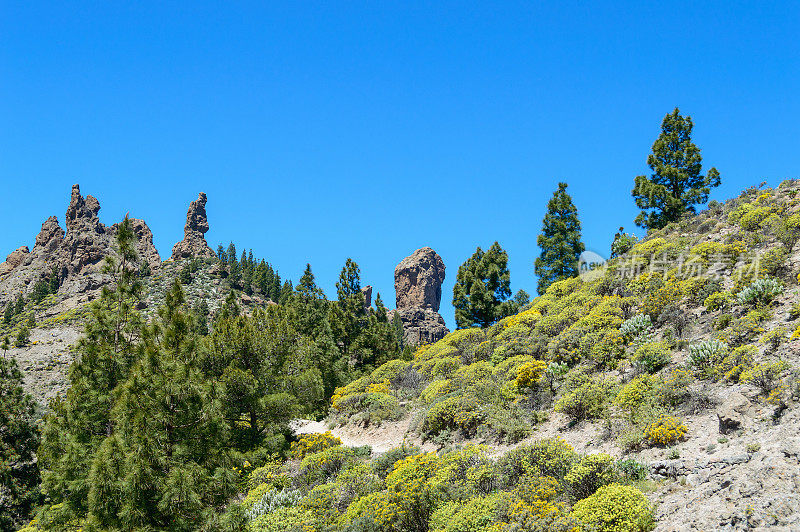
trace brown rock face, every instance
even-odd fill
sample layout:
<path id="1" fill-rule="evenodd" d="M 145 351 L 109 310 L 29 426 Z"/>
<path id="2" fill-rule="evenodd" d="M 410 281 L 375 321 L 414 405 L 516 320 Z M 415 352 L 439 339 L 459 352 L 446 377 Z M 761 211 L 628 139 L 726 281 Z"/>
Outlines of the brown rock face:
<path id="1" fill-rule="evenodd" d="M 440 256 L 429 246 L 417 250 L 398 264 L 394 271 L 397 311 L 403 324 L 405 343 L 411 345 L 417 345 L 421 343 L 430 343 L 440 340 L 449 332 L 442 317 L 438 312 L 441 300 L 441 287 L 445 277 L 445 265 Z"/>
<path id="2" fill-rule="evenodd" d="M 207 257 L 211 258 L 215 257 L 215 253 L 208 245 L 203 235 L 209 230 L 209 226 L 205 207 L 207 200 L 206 193 L 200 192 L 197 200 L 191 202 L 187 215 L 187 219 L 184 230 L 184 239 L 174 245 L 172 252 L 172 259 L 178 259 L 190 257 Z"/>
<path id="3" fill-rule="evenodd" d="M 373 290 L 372 286 L 368 285 L 361 288 L 361 291 L 364 297 L 364 306 L 365 310 L 370 308 L 372 304 L 372 290 Z"/>
<path id="4" fill-rule="evenodd" d="M 396 304 L 398 309 L 416 307 L 427 307 L 435 311 L 439 310 L 441 298 L 441 287 L 445 277 L 445 266 L 440 256 L 431 247 L 425 247 L 417 250 L 398 264 L 394 271 L 396 296 Z"/>
<path id="5" fill-rule="evenodd" d="M 72 186 L 71 198 L 66 213 L 66 232 L 60 226 L 56 217 L 52 215 L 43 223 L 32 250 L 13 271 L 0 269 L 0 273 L 7 273 L 0 282 L 0 303 L 14 298 L 19 294 L 25 295 L 34 285 L 36 281 L 57 270 L 63 282 L 61 292 L 72 295 L 98 288 L 110 280 L 102 271 L 102 263 L 105 256 L 115 253 L 115 237 L 118 225 L 107 227 L 100 222 L 98 215 L 100 208 L 99 200 L 91 196 L 82 197 L 78 184 Z M 137 245 L 140 261 L 146 261 L 152 269 L 160 267 L 160 259 L 152 241 L 152 234 L 143 220 L 131 219 L 134 231 L 139 238 Z"/>
<path id="6" fill-rule="evenodd" d="M 35 239 L 34 252 L 52 252 L 60 245 L 65 235 L 65 231 L 60 226 L 55 216 L 50 216 L 42 225 L 40 232 Z"/>
<path id="7" fill-rule="evenodd" d="M 29 254 L 29 250 L 27 246 L 21 246 L 7 256 L 6 261 L 0 264 L 0 276 L 13 270 L 24 263 Z"/>
<path id="8" fill-rule="evenodd" d="M 450 332 L 445 323 L 441 315 L 437 312 L 429 308 L 417 307 L 412 307 L 389 312 L 388 317 L 390 321 L 393 317 L 393 312 L 398 312 L 403 325 L 404 335 L 404 342 L 408 345 L 416 345 L 433 343 L 443 338 Z"/>

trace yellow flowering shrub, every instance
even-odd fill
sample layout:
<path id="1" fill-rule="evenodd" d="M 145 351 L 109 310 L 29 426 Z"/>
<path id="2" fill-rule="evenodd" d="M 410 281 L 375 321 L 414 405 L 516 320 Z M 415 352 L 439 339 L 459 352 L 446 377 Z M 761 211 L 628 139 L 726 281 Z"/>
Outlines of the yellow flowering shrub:
<path id="1" fill-rule="evenodd" d="M 680 440 L 685 436 L 688 429 L 678 417 L 666 415 L 663 415 L 655 421 L 647 426 L 644 433 L 645 437 L 651 445 L 664 446 L 675 443 Z"/>
<path id="2" fill-rule="evenodd" d="M 340 446 L 342 442 L 339 438 L 334 436 L 330 431 L 323 433 L 314 433 L 301 436 L 297 441 L 291 443 L 290 450 L 290 455 L 297 459 L 302 459 L 311 454 L 336 446 Z"/>
<path id="3" fill-rule="evenodd" d="M 518 368 L 517 375 L 515 382 L 516 386 L 521 389 L 535 387 L 541 379 L 547 366 L 543 361 L 535 360 L 524 364 Z"/>
<path id="4" fill-rule="evenodd" d="M 571 391 L 564 394 L 553 406 L 556 411 L 565 413 L 575 420 L 594 419 L 602 417 L 605 412 L 606 402 L 616 385 L 612 380 L 595 376 Z"/>
<path id="5" fill-rule="evenodd" d="M 592 495 L 576 503 L 573 507 L 571 515 L 588 530 L 595 530 L 599 532 L 648 532 L 655 527 L 654 512 L 652 506 L 642 492 L 633 487 L 612 483 L 599 489 Z"/>
<path id="6" fill-rule="evenodd" d="M 616 481 L 618 477 L 616 469 L 616 461 L 609 455 L 605 453 L 598 453 L 585 456 L 571 468 L 565 479 L 568 491 L 577 501 L 593 494 L 601 487 Z"/>

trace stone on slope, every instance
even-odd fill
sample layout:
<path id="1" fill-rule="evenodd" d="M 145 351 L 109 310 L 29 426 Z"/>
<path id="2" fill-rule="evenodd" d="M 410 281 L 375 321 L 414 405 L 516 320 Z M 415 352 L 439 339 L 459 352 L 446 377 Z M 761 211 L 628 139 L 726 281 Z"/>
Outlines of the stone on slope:
<path id="1" fill-rule="evenodd" d="M 205 257 L 212 258 L 216 256 L 214 252 L 208 245 L 203 235 L 209 230 L 209 226 L 205 207 L 207 200 L 206 193 L 200 192 L 197 200 L 191 202 L 187 214 L 187 220 L 184 229 L 184 239 L 174 245 L 172 252 L 172 258 L 176 260 L 191 257 Z"/>

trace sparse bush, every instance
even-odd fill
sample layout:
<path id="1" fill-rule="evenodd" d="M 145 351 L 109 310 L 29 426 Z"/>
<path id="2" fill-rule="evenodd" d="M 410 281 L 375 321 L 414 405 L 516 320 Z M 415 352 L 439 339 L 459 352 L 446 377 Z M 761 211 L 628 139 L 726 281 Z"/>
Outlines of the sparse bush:
<path id="1" fill-rule="evenodd" d="M 618 476 L 615 467 L 614 459 L 610 455 L 603 453 L 599 453 L 582 457 L 578 463 L 574 464 L 565 478 L 568 492 L 577 500 L 583 499 L 593 494 L 601 487 L 616 481 Z"/>
<path id="2" fill-rule="evenodd" d="M 670 363 L 671 357 L 671 350 L 669 346 L 666 342 L 652 342 L 646 343 L 637 349 L 632 359 L 634 363 L 648 373 L 654 373 Z"/>
<path id="3" fill-rule="evenodd" d="M 585 419 L 594 419 L 603 417 L 605 410 L 605 403 L 614 387 L 614 383 L 610 380 L 605 379 L 598 377 L 592 377 L 588 381 L 571 391 L 564 394 L 555 404 L 554 408 L 556 411 L 564 413 L 578 421 Z"/>
<path id="4" fill-rule="evenodd" d="M 679 418 L 672 416 L 665 415 L 649 425 L 645 430 L 644 434 L 647 440 L 653 445 L 664 446 L 675 443 L 684 437 L 688 429 Z"/>
<path id="5" fill-rule="evenodd" d="M 635 488 L 614 483 L 600 488 L 592 495 L 576 503 L 571 513 L 586 530 L 596 530 L 602 532 L 647 532 L 655 528 L 655 518 L 652 506 L 642 492 Z"/>
<path id="6" fill-rule="evenodd" d="M 746 446 L 746 451 L 751 454 L 759 451 L 761 447 L 762 446 L 758 443 L 748 443 Z"/>
<path id="7" fill-rule="evenodd" d="M 780 326 L 766 333 L 761 337 L 760 342 L 766 344 L 770 349 L 775 350 L 787 339 L 788 330 L 784 327 Z"/>
<path id="8" fill-rule="evenodd" d="M 631 458 L 618 461 L 616 466 L 618 470 L 625 479 L 633 481 L 644 480 L 647 476 L 649 471 L 647 466 Z"/>
<path id="9" fill-rule="evenodd" d="M 768 362 L 757 364 L 741 373 L 740 381 L 753 384 L 758 387 L 764 395 L 768 394 L 778 386 L 781 377 L 784 372 L 789 369 L 789 365 L 783 360 L 779 360 L 774 362 Z"/>
<path id="10" fill-rule="evenodd" d="M 737 293 L 737 299 L 739 303 L 743 305 L 764 306 L 769 304 L 776 297 L 782 293 L 783 289 L 781 283 L 774 279 L 757 279 L 744 289 Z"/>

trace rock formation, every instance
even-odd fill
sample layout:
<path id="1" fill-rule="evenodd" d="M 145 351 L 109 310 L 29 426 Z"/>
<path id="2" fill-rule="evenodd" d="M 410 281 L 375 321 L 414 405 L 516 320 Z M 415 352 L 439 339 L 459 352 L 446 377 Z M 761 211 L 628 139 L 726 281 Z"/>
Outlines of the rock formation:
<path id="1" fill-rule="evenodd" d="M 191 202 L 187 215 L 187 220 L 184 229 L 184 239 L 174 245 L 172 252 L 172 259 L 178 259 L 190 257 L 207 257 L 212 258 L 216 256 L 214 252 L 208 245 L 203 235 L 209 230 L 209 226 L 205 207 L 207 200 L 206 193 L 200 192 L 197 200 Z"/>
<path id="2" fill-rule="evenodd" d="M 23 264 L 29 254 L 29 250 L 27 246 L 21 246 L 7 256 L 6 261 L 0 264 L 0 275 L 7 273 Z"/>
<path id="3" fill-rule="evenodd" d="M 364 307 L 365 311 L 371 307 L 372 303 L 372 290 L 373 290 L 372 286 L 368 285 L 361 288 L 361 291 L 364 297 Z"/>
<path id="4" fill-rule="evenodd" d="M 0 304 L 15 298 L 20 294 L 25 295 L 33 288 L 36 281 L 50 274 L 55 268 L 62 280 L 62 291 L 68 294 L 75 294 L 98 288 L 108 282 L 108 276 L 101 271 L 104 257 L 115 252 L 115 238 L 118 224 L 108 227 L 101 223 L 98 217 L 100 202 L 91 195 L 82 196 L 78 184 L 72 186 L 70 202 L 65 215 L 66 231 L 60 226 L 56 217 L 52 216 L 45 221 L 37 237 L 32 251 L 28 253 L 24 246 L 10 255 L 8 260 L 0 266 Z M 137 249 L 141 261 L 146 262 L 152 270 L 160 267 L 160 257 L 152 242 L 152 234 L 143 220 L 131 219 L 134 232 L 138 236 Z"/>
<path id="5" fill-rule="evenodd" d="M 403 324 L 405 344 L 414 345 L 438 341 L 449 332 L 443 319 L 438 312 L 441 300 L 441 287 L 445 277 L 445 266 L 440 256 L 431 247 L 423 247 L 401 261 L 395 269 L 395 283 L 397 311 Z"/>
<path id="6" fill-rule="evenodd" d="M 431 247 L 423 247 L 404 259 L 396 266 L 394 274 L 396 297 L 396 305 L 398 309 L 416 307 L 426 307 L 438 312 L 441 299 L 441 287 L 445 277 L 445 266 L 440 256 Z"/>

